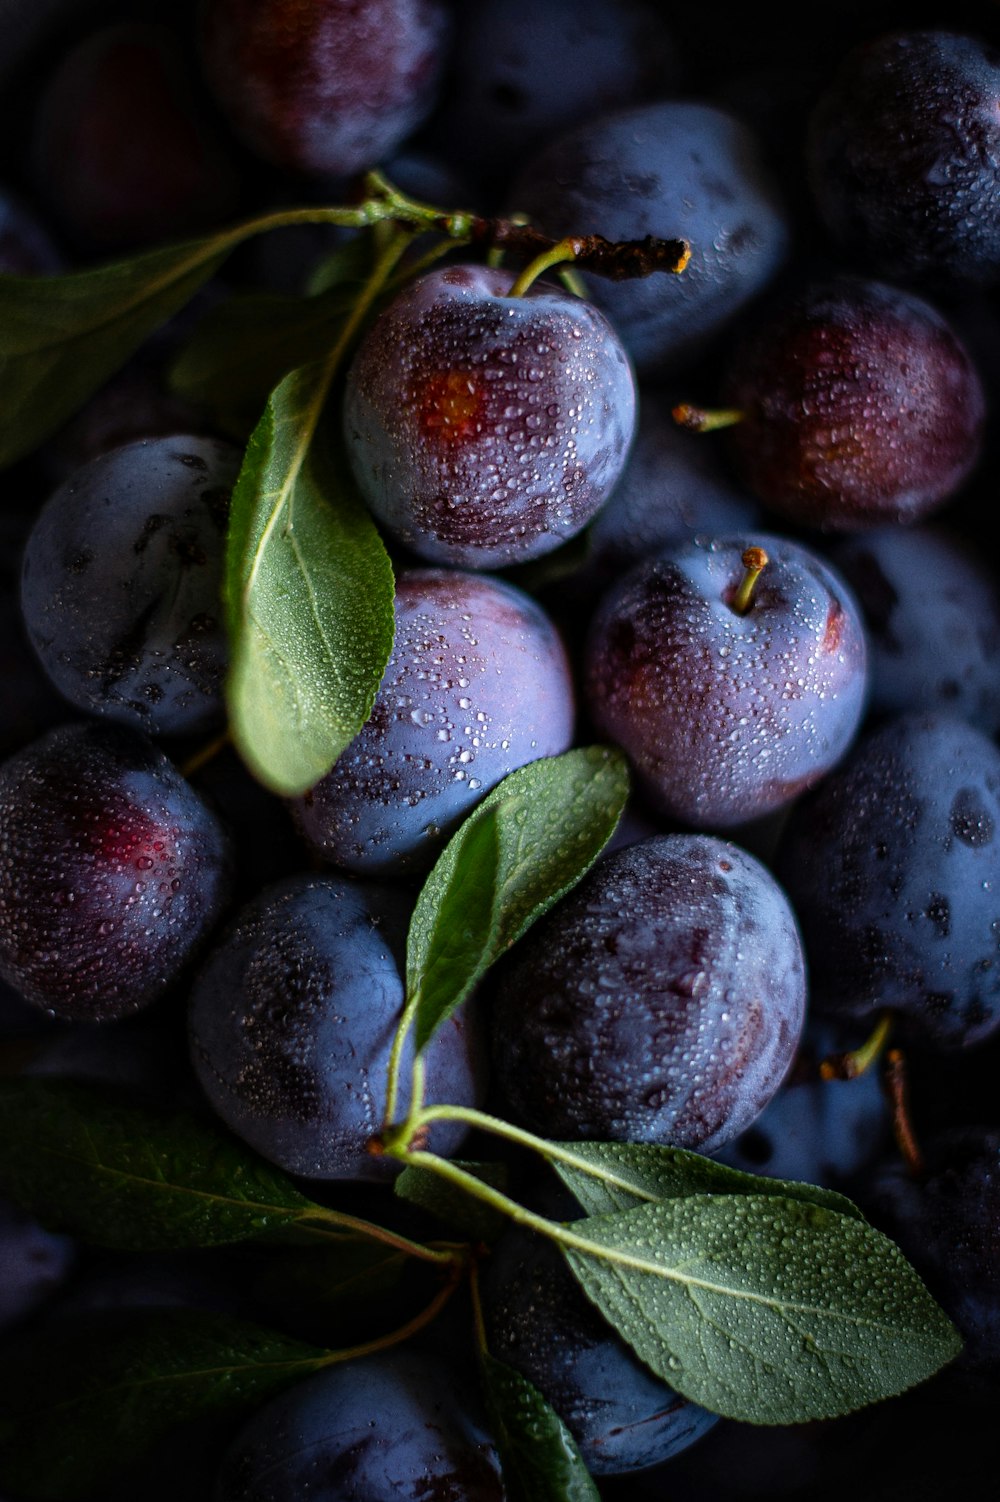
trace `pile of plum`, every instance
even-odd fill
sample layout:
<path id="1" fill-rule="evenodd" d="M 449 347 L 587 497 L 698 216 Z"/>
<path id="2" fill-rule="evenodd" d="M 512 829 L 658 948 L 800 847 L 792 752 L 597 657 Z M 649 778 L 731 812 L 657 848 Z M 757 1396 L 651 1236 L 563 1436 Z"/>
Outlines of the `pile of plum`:
<path id="1" fill-rule="evenodd" d="M 1000 573 L 993 527 L 1000 449 L 1000 6 L 845 2 L 816 25 L 748 7 L 662 8 L 654 0 L 34 0 L 0 5 L 0 1496 L 4 1502 L 640 1502 L 992 1496 L 992 1419 L 1000 1398 Z M 777 1367 L 766 1340 L 730 1404 L 705 1397 L 691 1352 L 658 1363 L 631 1310 L 614 1317 L 585 1271 L 601 1226 L 713 1197 L 733 1216 L 728 1241 L 691 1230 L 680 1276 L 694 1309 L 732 1259 L 781 1288 L 799 1265 L 769 1207 L 890 1248 L 885 1296 L 914 1278 L 954 1343 L 920 1377 L 888 1327 L 880 1350 L 895 1386 L 868 1381 L 864 1357 L 824 1358 L 838 1399 L 802 1397 L 823 1374 L 793 1377 L 791 1407 L 762 1397 Z M 745 1371 L 733 1332 L 703 1363 Z M 667 1255 L 652 1233 L 625 1253 L 620 1268 Z M 859 1325 L 882 1296 L 859 1261 Z"/>

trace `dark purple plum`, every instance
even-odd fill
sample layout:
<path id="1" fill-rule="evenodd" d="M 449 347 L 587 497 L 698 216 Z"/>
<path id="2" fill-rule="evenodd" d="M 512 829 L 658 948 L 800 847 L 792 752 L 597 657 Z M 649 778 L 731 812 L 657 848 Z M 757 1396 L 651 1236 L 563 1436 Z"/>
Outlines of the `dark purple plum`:
<path id="1" fill-rule="evenodd" d="M 453 570 L 404 570 L 396 582 L 396 642 L 369 720 L 323 780 L 290 806 L 306 841 L 321 857 L 358 874 L 377 875 L 426 869 L 458 822 L 508 773 L 538 758 L 560 754 L 571 747 L 574 725 L 574 693 L 567 655 L 558 633 L 542 609 L 524 592 L 499 578 Z"/>
<path id="2" fill-rule="evenodd" d="M 368 1144 L 384 1125 L 389 1054 L 404 1003 L 406 933 L 414 898 L 400 891 L 336 877 L 292 876 L 270 887 L 243 909 L 203 963 L 192 990 L 189 1020 L 191 1054 L 197 1076 L 212 1107 L 235 1132 L 271 1161 L 302 1178 L 383 1180 L 399 1166 L 370 1154 Z M 424 1054 L 428 1101 L 474 1106 L 481 1095 L 483 1055 L 474 1018 L 464 1008 L 437 1033 Z M 462 1125 L 441 1125 L 431 1130 L 431 1150 L 453 1153 L 466 1131 Z M 403 1065 L 400 1113 L 406 1111 L 413 1054 L 412 1037 Z"/>
<path id="3" fill-rule="evenodd" d="M 435 139 L 478 175 L 503 184 L 528 152 L 541 147 L 554 135 L 598 113 L 663 94 L 679 81 L 678 57 L 669 22 L 651 0 L 489 0 L 468 0 L 457 8 L 455 39 L 442 103 L 434 116 Z"/>
<path id="4" fill-rule="evenodd" d="M 872 1065 L 854 1079 L 822 1078 L 819 1068 L 825 1060 L 858 1048 L 865 1041 L 858 1028 L 846 1031 L 824 1019 L 809 1019 L 794 1063 L 783 1085 L 758 1118 L 717 1154 L 719 1160 L 736 1169 L 772 1178 L 811 1183 L 846 1193 L 884 1147 L 889 1135 L 889 1114 L 878 1067 Z"/>
<path id="5" fill-rule="evenodd" d="M 200 11 L 200 47 L 205 78 L 235 132 L 262 160 L 302 173 L 349 177 L 381 164 L 418 128 L 435 102 L 450 37 L 449 10 L 440 0 L 319 0 L 202 0 Z"/>
<path id="6" fill-rule="evenodd" d="M 903 1034 L 937 1049 L 955 1048 L 980 1042 L 1000 1027 L 1000 752 L 990 737 L 960 719 L 929 712 L 896 715 L 865 731 L 843 763 L 793 807 L 775 852 L 774 869 L 789 894 L 801 924 L 810 967 L 812 1007 L 826 1015 L 871 1020 L 885 1009 L 897 1014 Z"/>
<path id="7" fill-rule="evenodd" d="M 222 682 L 228 658 L 222 610 L 222 577 L 230 495 L 240 467 L 241 451 L 229 442 L 184 434 L 126 444 L 90 460 L 55 490 L 41 511 L 27 541 L 23 559 L 21 602 L 29 637 L 51 681 L 77 709 L 104 715 L 154 735 L 199 733 L 219 727 L 223 718 Z"/>
<path id="8" fill-rule="evenodd" d="M 932 1292 L 955 1323 L 966 1342 L 958 1360 L 966 1369 L 1000 1380 L 1000 1284 L 996 1275 L 1000 1258 L 1000 1128 L 967 1125 L 933 1133 L 920 1143 L 922 1165 L 919 1170 L 909 1167 L 898 1152 L 883 1155 L 865 1187 L 860 1203 L 873 1223 L 893 1239 L 926 1280 Z"/>
<path id="9" fill-rule="evenodd" d="M 621 282 L 589 277 L 588 293 L 616 327 L 641 376 L 661 376 L 700 355 L 731 319 L 769 284 L 785 262 L 789 249 L 789 225 L 752 132 L 730 113 L 694 100 L 670 100 L 608 112 L 563 134 L 528 160 L 508 193 L 510 210 L 527 213 L 542 230 L 555 237 L 598 233 L 612 240 L 682 237 L 691 243 L 691 259 L 682 273 Z"/>
<path id="10" fill-rule="evenodd" d="M 190 963 L 223 914 L 230 883 L 229 840 L 215 816 L 167 758 L 146 737 L 120 726 L 88 721 L 57 727 L 0 764 L 0 974 L 32 1003 L 70 1021 L 108 1022 L 140 1009 L 164 993 Z"/>
<path id="11" fill-rule="evenodd" d="M 522 1374 L 557 1412 L 570 1431 L 592 1476 L 623 1475 L 668 1460 L 690 1446 L 718 1422 L 718 1416 L 682 1397 L 649 1370 L 588 1299 L 556 1246 L 533 1232 L 511 1226 L 492 1249 L 481 1279 L 482 1306 L 489 1353 Z M 563 1222 L 579 1218 L 579 1208 L 569 1195 L 546 1195 L 531 1207 Z"/>
<path id="12" fill-rule="evenodd" d="M 513 272 L 466 264 L 448 266 L 410 282 L 368 330 L 348 373 L 343 421 L 349 460 L 364 497 L 376 517 L 398 541 L 429 562 L 476 568 L 503 567 L 548 553 L 581 530 L 607 498 L 624 467 L 635 430 L 635 385 L 629 359 L 612 327 L 593 305 L 553 286 L 534 283 L 524 296 L 510 297 Z"/>
<path id="13" fill-rule="evenodd" d="M 1000 731 L 1000 590 L 995 572 L 962 534 L 937 526 L 919 525 L 911 527 L 887 527 L 838 539 L 828 552 L 833 563 L 853 588 L 864 615 L 869 651 L 870 690 L 869 709 L 872 714 L 893 714 L 911 710 L 932 710 L 959 716 L 992 735 Z"/>
<path id="14" fill-rule="evenodd" d="M 4 185 L 0 190 L 0 274 L 53 274 L 63 269 L 61 257 L 48 232 L 30 208 Z"/>
<path id="15" fill-rule="evenodd" d="M 333 1366 L 264 1404 L 234 1440 L 220 1471 L 212 1502 L 318 1502 L 375 1501 L 429 1502 L 503 1502 L 504 1492 L 497 1460 L 474 1394 L 448 1363 L 422 1350 L 398 1348 Z"/>
<path id="16" fill-rule="evenodd" d="M 41 94 L 33 127 L 31 154 L 37 192 L 69 235 L 90 253 L 136 248 L 197 235 L 223 224 L 237 212 L 240 195 L 239 175 L 198 91 L 196 73 L 184 48 L 168 27 L 125 20 L 90 30 L 52 69 Z"/>
<path id="17" fill-rule="evenodd" d="M 858 607 L 848 586 L 818 554 L 803 544 L 768 534 L 740 538 L 694 539 L 665 550 L 626 574 L 602 599 L 592 621 L 586 651 L 584 691 L 596 728 L 626 750 L 648 798 L 660 813 L 697 828 L 731 828 L 786 806 L 831 769 L 852 743 L 864 710 L 867 680 L 865 636 Z M 747 608 L 738 609 L 738 592 L 747 570 L 743 558 L 751 543 L 767 557 Z"/>
<path id="18" fill-rule="evenodd" d="M 916 521 L 942 508 L 972 474 L 982 451 L 987 396 L 973 359 L 948 320 L 930 303 L 910 292 L 862 278 L 839 276 L 797 287 L 774 298 L 742 334 L 728 356 L 722 384 L 722 405 L 744 414 L 726 433 L 735 468 L 766 509 L 793 525 L 840 532 Z"/>
<path id="19" fill-rule="evenodd" d="M 922 30 L 909 28 L 869 39 L 846 55 L 814 106 L 806 141 L 809 179 L 820 218 L 832 240 L 862 268 L 895 280 L 940 287 L 995 283 L 1000 275 L 1000 120 L 996 111 L 1000 89 L 1000 52 L 983 39 L 943 28 Z"/>
<path id="20" fill-rule="evenodd" d="M 540 920 L 503 965 L 491 1003 L 493 1071 L 499 1105 L 533 1130 L 554 1138 L 655 1142 L 712 1153 L 740 1134 L 766 1107 L 790 1069 L 804 1025 L 807 980 L 798 929 L 789 901 L 762 863 L 738 846 L 712 836 L 679 834 L 650 838 L 604 857 L 573 891 Z"/>
<path id="21" fill-rule="evenodd" d="M 76 1245 L 70 1237 L 48 1231 L 17 1206 L 0 1197 L 0 1334 L 4 1334 L 25 1322 L 53 1297 L 64 1284 L 76 1261 Z"/>
<path id="22" fill-rule="evenodd" d="M 561 588 L 592 600 L 633 565 L 670 545 L 701 535 L 721 536 L 759 526 L 761 514 L 759 504 L 728 472 L 715 445 L 679 428 L 661 394 L 649 388 L 640 392 L 639 415 L 635 441 L 619 481 L 587 529 L 587 555 L 582 565 L 559 583 Z"/>

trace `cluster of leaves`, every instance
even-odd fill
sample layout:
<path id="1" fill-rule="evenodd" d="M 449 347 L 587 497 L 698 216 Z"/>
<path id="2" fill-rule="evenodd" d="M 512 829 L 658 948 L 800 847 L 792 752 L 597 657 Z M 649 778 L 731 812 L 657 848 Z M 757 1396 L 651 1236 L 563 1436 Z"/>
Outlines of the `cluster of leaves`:
<path id="1" fill-rule="evenodd" d="M 612 834 L 629 790 L 623 758 L 605 747 L 585 747 L 514 772 L 463 822 L 427 879 L 412 915 L 407 956 L 407 1002 L 393 1059 L 412 1028 L 417 1058 L 408 1117 L 393 1122 L 394 1079 L 382 1147 L 404 1165 L 395 1192 L 443 1220 L 460 1240 L 418 1242 L 319 1204 L 221 1128 L 193 1115 L 162 1115 L 77 1082 L 19 1078 L 0 1080 L 0 1188 L 48 1225 L 93 1246 L 140 1253 L 309 1237 L 327 1247 L 329 1283 L 342 1279 L 356 1301 L 415 1263 L 440 1272 L 439 1290 L 400 1330 L 339 1349 L 310 1345 L 226 1314 L 149 1310 L 121 1320 L 103 1316 L 99 1341 L 89 1323 L 56 1322 L 0 1356 L 0 1485 L 26 1497 L 65 1502 L 97 1496 L 108 1477 L 180 1422 L 215 1412 L 237 1412 L 311 1373 L 406 1337 L 434 1315 L 474 1259 L 474 1248 L 512 1217 L 557 1242 L 586 1293 L 653 1371 L 684 1395 L 719 1413 L 754 1423 L 787 1423 L 844 1413 L 920 1382 L 957 1353 L 957 1334 L 893 1244 L 871 1228 L 849 1201 L 815 1187 L 750 1178 L 687 1152 L 645 1146 L 548 1143 L 475 1111 L 421 1105 L 420 1053 L 498 958 L 590 867 Z M 337 254 L 305 298 L 236 297 L 208 316 L 173 369 L 177 390 L 211 404 L 219 424 L 248 443 L 232 506 L 226 586 L 232 661 L 228 685 L 231 735 L 250 768 L 274 792 L 294 795 L 315 783 L 364 723 L 391 649 L 393 578 L 382 540 L 348 482 L 327 408 L 344 358 L 366 319 L 398 282 L 402 258 L 423 233 L 435 238 L 423 261 L 411 253 L 408 272 L 473 233 L 470 219 L 411 204 L 378 178 L 356 209 L 294 211 L 120 264 L 53 278 L 0 278 L 0 388 L 6 415 L 0 465 L 32 451 L 196 291 L 247 236 L 306 219 L 377 228 Z M 598 1493 L 565 1426 L 530 1384 L 481 1349 L 483 1384 L 512 1502 L 594 1501 Z M 537 1218 L 509 1197 L 492 1165 L 461 1165 L 420 1150 L 422 1126 L 447 1114 L 534 1149 L 556 1167 L 586 1213 L 567 1225 Z"/>

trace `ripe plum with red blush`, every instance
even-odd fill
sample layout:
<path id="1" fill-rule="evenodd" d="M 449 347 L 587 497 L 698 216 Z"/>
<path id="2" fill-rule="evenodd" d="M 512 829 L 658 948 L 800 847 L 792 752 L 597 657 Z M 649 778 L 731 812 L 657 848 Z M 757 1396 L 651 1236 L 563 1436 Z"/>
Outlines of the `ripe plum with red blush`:
<path id="1" fill-rule="evenodd" d="M 109 1022 L 141 1009 L 167 991 L 194 958 L 225 911 L 231 881 L 229 837 L 211 810 L 163 753 L 145 737 L 124 727 L 95 721 L 61 725 L 0 764 L 0 973 L 31 1003 L 69 1021 Z"/>
<path id="2" fill-rule="evenodd" d="M 450 39 L 450 14 L 441 0 L 323 0 L 202 0 L 199 16 L 200 55 L 208 84 L 236 134 L 264 161 L 305 174 L 349 177 L 379 165 L 415 131 L 434 106 Z"/>
<path id="3" fill-rule="evenodd" d="M 811 548 L 780 536 L 747 534 L 741 538 L 692 538 L 634 567 L 604 595 L 592 619 L 585 654 L 584 693 L 597 730 L 621 746 L 629 756 L 643 791 L 660 814 L 699 829 L 736 827 L 787 806 L 833 767 L 851 744 L 864 712 L 867 687 L 867 647 L 859 609 L 846 582 Z M 743 556 L 752 543 L 767 559 L 746 609 L 737 609 L 737 592 L 747 571 Z"/>
<path id="4" fill-rule="evenodd" d="M 839 276 L 778 294 L 744 331 L 728 357 L 722 384 L 722 405 L 743 415 L 726 433 L 735 469 L 768 511 L 795 526 L 841 532 L 916 521 L 938 511 L 971 476 L 981 455 L 987 406 L 983 382 L 968 350 L 942 312 L 916 294 L 864 278 Z"/>
<path id="5" fill-rule="evenodd" d="M 55 65 L 42 91 L 32 129 L 31 158 L 36 189 L 66 232 L 88 253 L 145 247 L 198 235 L 227 222 L 237 211 L 241 194 L 240 174 L 199 90 L 197 74 L 183 46 L 167 26 L 125 21 L 92 30 Z"/>
<path id="6" fill-rule="evenodd" d="M 604 856 L 580 883 L 531 929 L 504 964 L 491 997 L 492 1067 L 497 1106 L 530 1129 L 553 1138 L 661 1143 L 711 1154 L 744 1130 L 763 1110 L 782 1083 L 793 1061 L 805 1021 L 806 968 L 796 919 L 786 896 L 763 864 L 739 846 L 707 834 L 672 834 L 647 839 Z"/>
<path id="7" fill-rule="evenodd" d="M 397 579 L 395 645 L 368 721 L 324 778 L 290 807 L 308 845 L 325 860 L 362 875 L 402 874 L 428 868 L 459 821 L 508 773 L 532 761 L 569 750 L 573 736 L 576 698 L 564 642 L 546 613 L 526 592 L 495 576 L 442 569 L 405 569 Z"/>
<path id="8" fill-rule="evenodd" d="M 872 1021 L 885 1010 L 896 1015 L 898 1033 L 916 1043 L 939 1051 L 978 1044 L 997 1032 L 1000 1019 L 1000 751 L 990 736 L 960 719 L 934 712 L 897 714 L 865 730 L 843 762 L 792 808 L 775 851 L 773 867 L 790 896 L 801 925 L 811 972 L 811 1005 L 818 1014 Z"/>
<path id="9" fill-rule="evenodd" d="M 508 271 L 466 264 L 445 267 L 412 281 L 371 326 L 348 372 L 343 421 L 352 471 L 372 512 L 395 538 L 428 562 L 471 568 L 500 568 L 548 553 L 579 532 L 604 503 L 623 470 L 634 435 L 636 416 L 635 382 L 628 357 L 612 326 L 592 304 L 553 286 L 535 282 L 523 296 L 510 296 L 515 275 Z"/>

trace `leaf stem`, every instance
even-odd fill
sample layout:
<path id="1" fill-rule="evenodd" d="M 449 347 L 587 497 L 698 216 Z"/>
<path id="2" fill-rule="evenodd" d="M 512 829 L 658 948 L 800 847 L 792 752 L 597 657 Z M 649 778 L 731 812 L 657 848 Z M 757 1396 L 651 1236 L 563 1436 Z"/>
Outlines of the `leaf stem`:
<path id="1" fill-rule="evenodd" d="M 464 1259 L 464 1248 L 457 1244 L 431 1245 L 415 1242 L 386 1228 L 353 1216 L 321 1206 L 312 1206 L 294 1223 L 307 1229 L 321 1231 L 323 1223 L 351 1232 L 364 1239 L 374 1241 L 395 1249 L 414 1259 L 446 1267 Z M 312 1226 L 309 1222 L 320 1222 L 320 1226 Z"/>
<path id="2" fill-rule="evenodd" d="M 432 1322 L 446 1305 L 454 1293 L 461 1279 L 463 1268 L 458 1264 L 426 1307 L 416 1316 L 390 1333 L 359 1345 L 330 1353 L 322 1365 L 328 1366 L 363 1357 L 391 1348 L 406 1341 Z"/>

